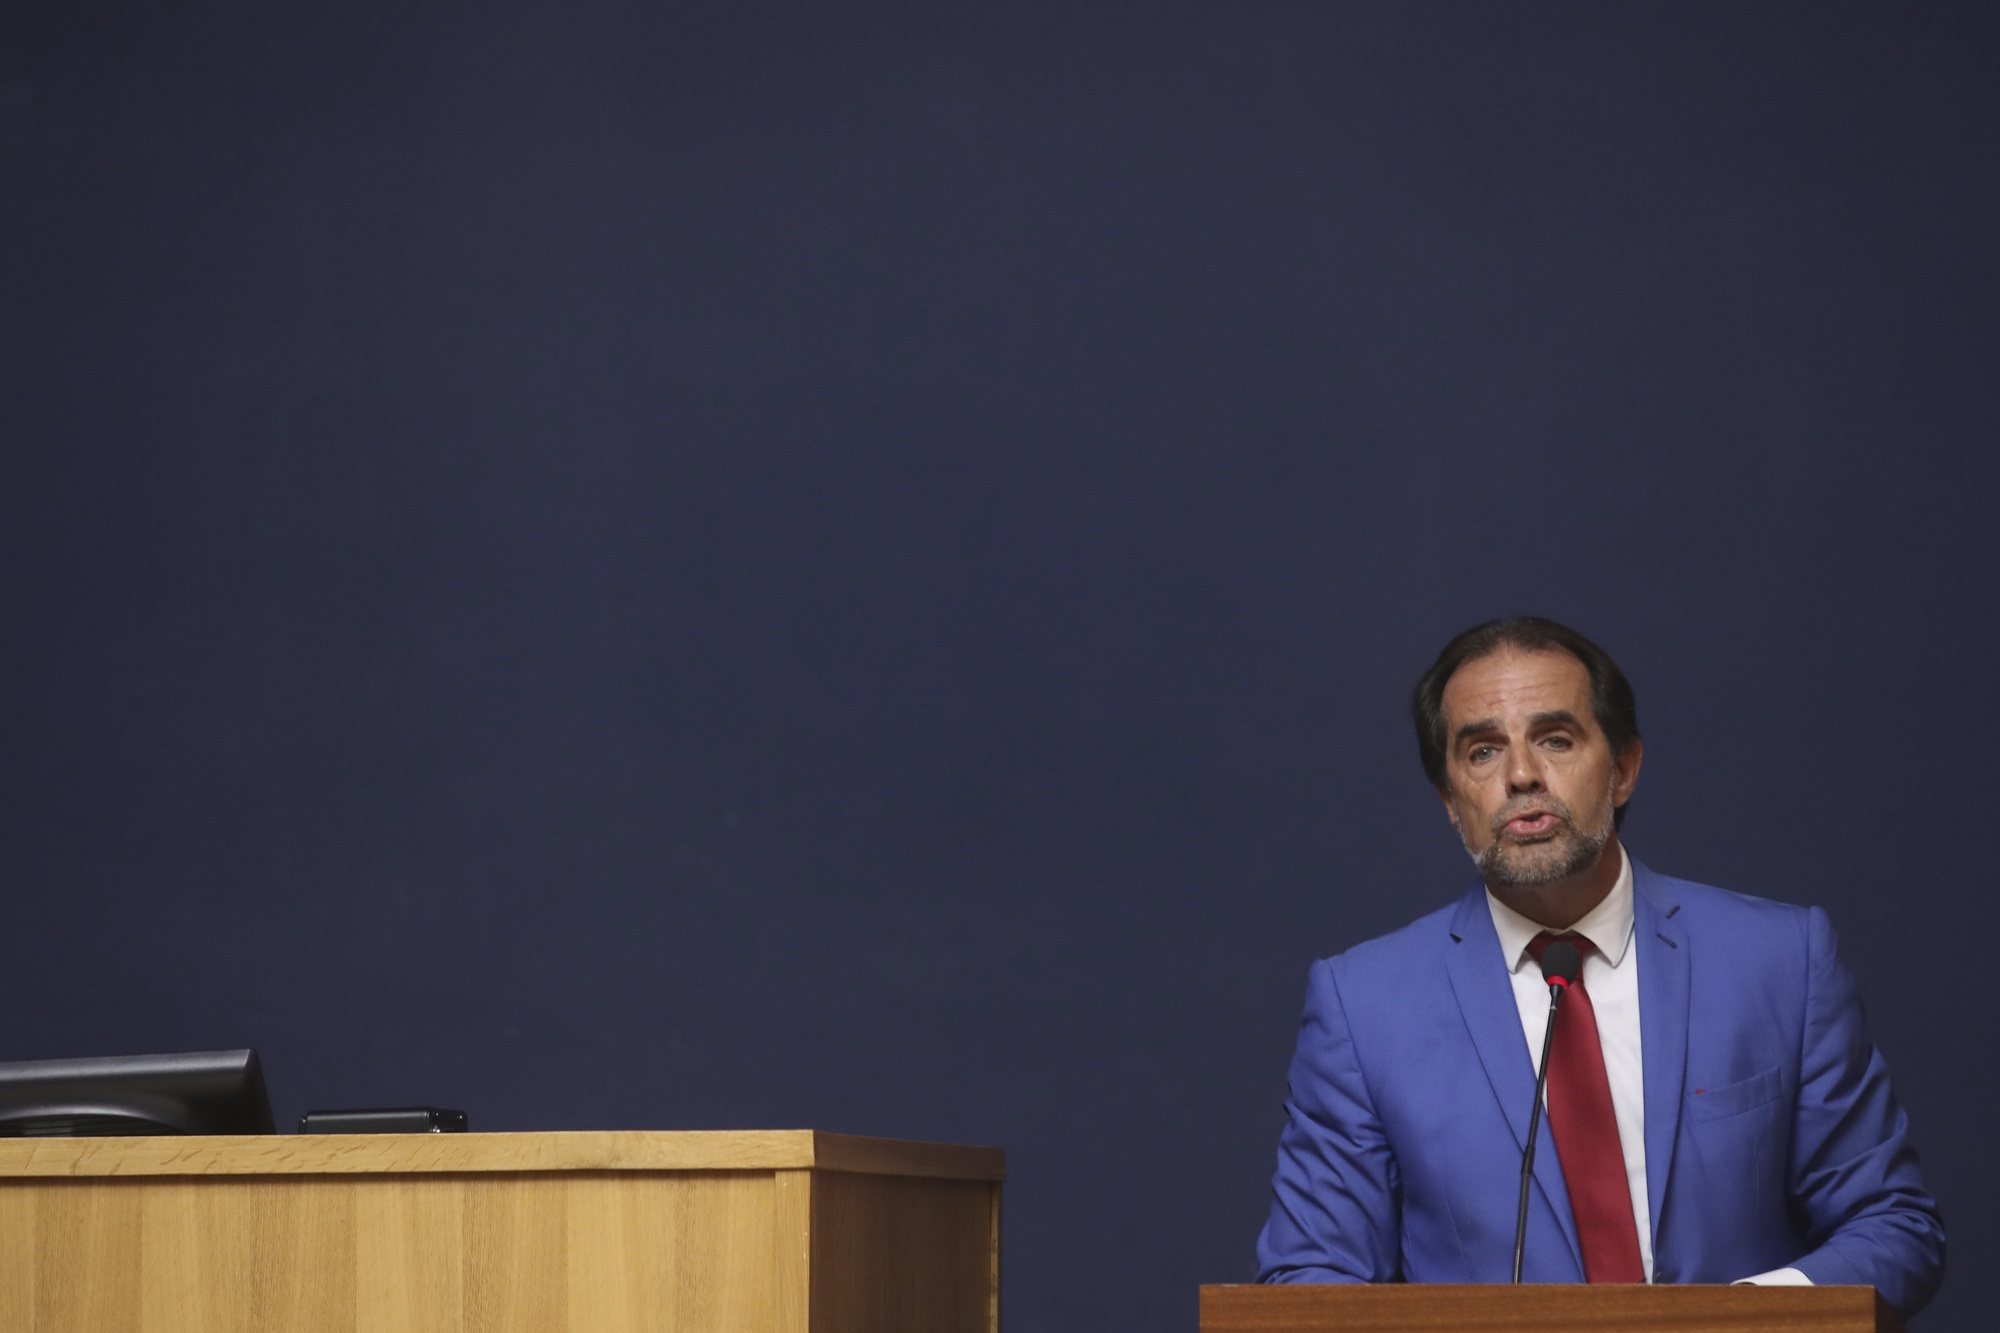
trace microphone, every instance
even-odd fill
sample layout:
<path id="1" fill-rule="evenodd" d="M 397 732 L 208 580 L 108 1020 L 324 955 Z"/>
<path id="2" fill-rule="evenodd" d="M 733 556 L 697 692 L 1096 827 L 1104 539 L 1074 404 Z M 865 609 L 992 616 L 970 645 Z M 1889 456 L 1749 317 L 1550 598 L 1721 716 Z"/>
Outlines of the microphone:
<path id="1" fill-rule="evenodd" d="M 1581 953 L 1571 938 L 1557 937 L 1550 941 L 1543 952 L 1539 965 L 1550 990 L 1550 1004 L 1541 1055 L 1538 1065 L 1535 1092 L 1521 1168 L 1511 1282 L 1521 1283 L 1527 1214 L 1538 1127 L 1540 1122 L 1548 1069 L 1548 1060 L 1561 997 L 1580 974 L 1582 963 Z"/>

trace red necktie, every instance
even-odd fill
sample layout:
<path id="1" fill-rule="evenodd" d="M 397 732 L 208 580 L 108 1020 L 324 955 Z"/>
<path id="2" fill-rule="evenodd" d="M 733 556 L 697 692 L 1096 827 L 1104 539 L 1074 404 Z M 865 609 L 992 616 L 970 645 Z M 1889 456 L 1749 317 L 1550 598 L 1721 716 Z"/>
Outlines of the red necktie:
<path id="1" fill-rule="evenodd" d="M 1576 1224 L 1588 1283 L 1640 1283 L 1644 1281 L 1633 1209 L 1615 1114 L 1592 1004 L 1579 976 L 1563 998 L 1548 1061 L 1547 1110 Z M 1554 936 L 1546 931 L 1528 945 L 1537 964 Z M 1571 937 L 1585 955 L 1591 951 L 1587 939 Z"/>

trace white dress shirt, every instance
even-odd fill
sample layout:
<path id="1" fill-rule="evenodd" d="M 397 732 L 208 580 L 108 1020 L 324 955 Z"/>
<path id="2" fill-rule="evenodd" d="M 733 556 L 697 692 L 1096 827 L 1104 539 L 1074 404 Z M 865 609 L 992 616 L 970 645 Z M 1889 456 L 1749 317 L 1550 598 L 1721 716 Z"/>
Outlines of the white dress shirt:
<path id="1" fill-rule="evenodd" d="M 1583 952 L 1581 983 L 1591 999 L 1612 1099 L 1640 1251 L 1641 1265 L 1649 1283 L 1655 1279 L 1645 1158 L 1642 1029 L 1639 1003 L 1637 950 L 1633 946 L 1635 920 L 1631 863 L 1620 847 L 1620 872 L 1606 898 L 1569 929 L 1594 946 Z M 1529 943 L 1546 928 L 1508 907 L 1488 890 L 1487 902 L 1508 968 L 1531 1063 L 1540 1061 L 1547 1021 L 1550 990 L 1528 952 Z M 1802 1272 L 1790 1267 L 1740 1280 L 1776 1285 L 1811 1284 Z"/>

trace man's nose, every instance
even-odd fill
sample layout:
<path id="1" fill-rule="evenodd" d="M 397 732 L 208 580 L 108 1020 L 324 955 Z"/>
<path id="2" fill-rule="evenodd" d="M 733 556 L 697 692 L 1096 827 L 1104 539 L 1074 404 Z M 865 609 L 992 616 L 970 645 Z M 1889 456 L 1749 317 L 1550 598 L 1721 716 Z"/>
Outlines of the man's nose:
<path id="1" fill-rule="evenodd" d="M 1539 757 L 1533 746 L 1510 746 L 1508 750 L 1507 778 L 1510 792 L 1536 792 L 1544 789 L 1544 781 Z"/>

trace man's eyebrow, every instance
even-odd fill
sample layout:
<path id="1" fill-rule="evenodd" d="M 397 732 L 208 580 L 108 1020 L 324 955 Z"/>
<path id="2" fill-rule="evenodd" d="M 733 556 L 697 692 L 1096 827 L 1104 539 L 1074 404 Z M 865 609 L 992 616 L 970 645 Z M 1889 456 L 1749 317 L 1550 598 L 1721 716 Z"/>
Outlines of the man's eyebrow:
<path id="1" fill-rule="evenodd" d="M 1530 728 L 1567 727 L 1582 731 L 1582 724 L 1574 713 L 1568 710 L 1552 710 L 1534 714 L 1529 719 Z M 1489 717 L 1468 722 L 1460 726 L 1453 735 L 1453 745 L 1457 746 L 1476 736 L 1502 731 L 1498 718 Z"/>
<path id="2" fill-rule="evenodd" d="M 1489 717 L 1465 723 L 1456 730 L 1453 737 L 1453 747 L 1476 735 L 1493 733 L 1500 730 L 1498 719 Z"/>

